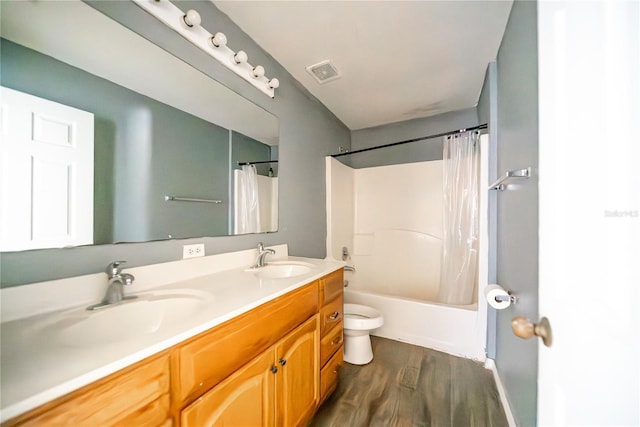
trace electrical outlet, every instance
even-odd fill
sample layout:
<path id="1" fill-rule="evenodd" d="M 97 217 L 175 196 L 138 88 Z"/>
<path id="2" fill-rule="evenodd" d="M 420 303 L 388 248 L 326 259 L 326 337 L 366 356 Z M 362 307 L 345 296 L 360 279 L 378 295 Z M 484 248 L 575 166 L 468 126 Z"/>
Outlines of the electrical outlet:
<path id="1" fill-rule="evenodd" d="M 203 243 L 199 244 L 183 245 L 183 259 L 198 257 L 202 257 L 205 256 L 205 247 Z"/>

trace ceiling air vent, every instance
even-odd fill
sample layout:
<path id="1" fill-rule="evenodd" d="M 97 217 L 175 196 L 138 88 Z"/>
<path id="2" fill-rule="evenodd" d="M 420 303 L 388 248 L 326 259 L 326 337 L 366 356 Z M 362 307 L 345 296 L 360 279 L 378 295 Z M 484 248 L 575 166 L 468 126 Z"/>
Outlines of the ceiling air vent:
<path id="1" fill-rule="evenodd" d="M 306 67 L 307 72 L 311 74 L 319 84 L 323 84 L 341 77 L 338 71 L 329 60 L 326 60 L 316 64 Z"/>

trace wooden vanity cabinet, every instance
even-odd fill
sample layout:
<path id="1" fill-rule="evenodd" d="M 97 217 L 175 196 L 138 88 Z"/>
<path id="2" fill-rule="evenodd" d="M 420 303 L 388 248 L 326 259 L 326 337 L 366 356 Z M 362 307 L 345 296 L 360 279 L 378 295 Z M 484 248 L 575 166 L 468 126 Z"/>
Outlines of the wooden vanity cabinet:
<path id="1" fill-rule="evenodd" d="M 143 426 L 194 426 L 217 425 L 294 426 L 305 425 L 312 417 L 320 403 L 336 388 L 338 368 L 342 363 L 343 272 L 339 270 L 238 316 L 180 344 L 6 422 L 2 426 L 81 425 L 92 426 L 128 425 Z"/>
<path id="2" fill-rule="evenodd" d="M 69 394 L 3 423 L 3 427 L 12 426 L 117 426 L 172 426 L 173 422 L 170 412 L 170 382 L 168 353 L 164 352 L 159 355 L 154 356 Z"/>
<path id="3" fill-rule="evenodd" d="M 344 283 L 343 270 L 338 270 L 318 280 L 320 284 L 320 364 L 321 368 L 320 375 L 320 404 L 336 389 L 338 381 L 338 371 L 343 362 L 343 316 L 344 302 L 343 295 Z"/>
<path id="4" fill-rule="evenodd" d="M 311 419 L 319 403 L 319 371 L 320 367 L 319 360 L 319 315 L 316 315 L 293 332 L 276 345 L 276 359 L 278 370 L 276 374 L 276 426 L 299 426 Z"/>
<path id="5" fill-rule="evenodd" d="M 185 427 L 190 426 L 233 425 L 252 426 L 273 426 L 275 418 L 275 376 L 271 369 L 274 365 L 274 350 L 268 350 L 241 368 L 201 397 L 181 412 L 181 426 Z"/>
<path id="6" fill-rule="evenodd" d="M 319 386 L 318 379 L 318 315 L 315 315 L 267 350 L 238 370 L 182 411 L 180 424 L 184 427 L 194 427 L 218 425 L 266 426 L 295 426 L 302 425 L 311 418 L 317 406 Z"/>
<path id="7" fill-rule="evenodd" d="M 289 332 L 318 312 L 318 281 L 313 282 L 230 320 L 178 346 L 172 357 L 172 373 L 173 393 L 175 406 L 180 410 L 274 344 Z"/>

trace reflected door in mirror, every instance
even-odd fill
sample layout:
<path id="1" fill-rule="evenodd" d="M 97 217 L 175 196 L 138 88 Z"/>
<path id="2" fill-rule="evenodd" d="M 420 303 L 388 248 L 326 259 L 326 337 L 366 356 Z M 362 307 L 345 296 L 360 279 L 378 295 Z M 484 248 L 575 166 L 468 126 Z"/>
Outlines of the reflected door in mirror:
<path id="1" fill-rule="evenodd" d="M 0 86 L 2 136 L 0 144 L 0 203 L 1 209 L 0 250 L 8 251 L 93 244 L 93 189 L 94 114 Z"/>

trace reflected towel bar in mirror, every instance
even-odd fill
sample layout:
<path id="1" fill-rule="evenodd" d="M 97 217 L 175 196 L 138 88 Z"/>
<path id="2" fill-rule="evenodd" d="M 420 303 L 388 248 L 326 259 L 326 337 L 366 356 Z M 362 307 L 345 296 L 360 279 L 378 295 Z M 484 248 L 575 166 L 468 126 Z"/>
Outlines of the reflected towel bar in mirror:
<path id="1" fill-rule="evenodd" d="M 531 167 L 528 168 L 516 170 L 507 171 L 505 175 L 499 179 L 490 186 L 489 185 L 489 190 L 498 190 L 502 191 L 508 188 L 504 182 L 513 178 L 523 178 L 528 179 L 531 175 Z"/>
<path id="2" fill-rule="evenodd" d="M 165 201 L 177 201 L 194 202 L 211 203 L 218 204 L 222 203 L 222 200 L 208 199 L 190 198 L 171 196 L 166 195 L 168 196 L 165 196 Z"/>
<path id="3" fill-rule="evenodd" d="M 238 166 L 249 165 L 263 164 L 267 164 L 278 163 L 278 160 L 271 160 L 267 161 L 262 161 L 244 162 L 237 161 Z"/>

